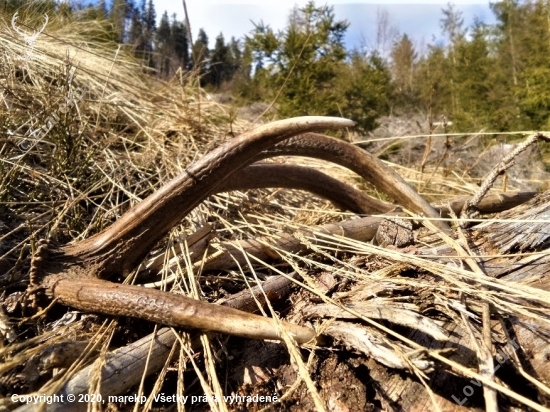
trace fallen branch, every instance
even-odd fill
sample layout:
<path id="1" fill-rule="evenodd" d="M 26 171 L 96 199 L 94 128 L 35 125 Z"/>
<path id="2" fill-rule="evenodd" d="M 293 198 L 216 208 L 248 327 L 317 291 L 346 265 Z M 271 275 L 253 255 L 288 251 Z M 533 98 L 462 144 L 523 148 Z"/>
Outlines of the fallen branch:
<path id="1" fill-rule="evenodd" d="M 510 153 L 501 160 L 491 171 L 484 180 L 476 194 L 465 204 L 459 218 L 464 219 L 469 219 L 476 216 L 476 210 L 482 198 L 486 195 L 498 177 L 509 168 L 514 165 L 514 159 L 521 153 L 538 140 L 550 141 L 548 137 L 540 133 L 536 133 L 528 137 L 524 142 L 520 144 Z M 460 225 L 463 227 L 467 227 L 469 223 L 465 221 Z"/>

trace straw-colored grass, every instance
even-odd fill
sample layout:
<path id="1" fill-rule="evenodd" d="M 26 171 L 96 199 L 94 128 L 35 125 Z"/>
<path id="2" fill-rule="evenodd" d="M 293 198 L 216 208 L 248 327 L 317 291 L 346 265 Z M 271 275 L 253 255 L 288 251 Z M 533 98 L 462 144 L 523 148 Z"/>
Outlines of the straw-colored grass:
<path id="1" fill-rule="evenodd" d="M 501 393 L 500 404 L 547 410 L 550 388 L 513 352 L 505 376 L 497 378 L 477 365 L 488 365 L 483 340 L 486 307 L 493 311 L 492 330 L 493 351 L 511 340 L 505 318 L 518 318 L 549 334 L 550 292 L 529 284 L 486 276 L 480 268 L 480 259 L 536 259 L 538 251 L 502 255 L 495 251 L 484 256 L 447 235 L 419 233 L 416 244 L 405 249 L 387 248 L 319 231 L 303 232 L 304 228 L 351 219 L 355 216 L 307 193 L 291 190 L 274 189 L 213 195 L 186 217 L 149 257 L 164 256 L 165 263 L 155 281 L 175 276 L 175 282 L 161 282 L 164 289 L 212 302 L 261 283 L 268 276 L 298 272 L 297 286 L 285 305 L 261 307 L 264 315 L 300 323 L 309 322 L 329 334 L 342 324 L 314 314 L 306 321 L 301 311 L 321 303 L 340 310 L 375 343 L 364 351 L 334 339 L 333 346 L 300 348 L 289 336 L 283 336 L 294 381 L 285 386 L 282 371 L 257 365 L 251 373 L 258 380 L 243 378 L 238 385 L 228 369 L 240 347 L 225 337 L 200 336 L 198 345 L 189 331 L 177 331 L 172 353 L 156 376 L 146 377 L 128 393 L 148 396 L 148 402 L 135 407 L 153 410 L 154 394 L 207 395 L 210 410 L 269 407 L 242 403 L 238 406 L 212 400 L 213 396 L 275 392 L 289 409 L 342 410 L 347 394 L 331 395 L 330 385 L 321 379 L 323 362 L 337 351 L 355 365 L 366 365 L 373 375 L 360 381 L 370 390 L 368 404 L 386 409 L 399 404 L 396 393 L 408 397 L 411 391 L 391 392 L 389 383 L 381 378 L 386 362 L 401 366 L 402 376 L 389 367 L 392 385 L 402 384 L 423 392 L 418 404 L 402 406 L 404 410 L 460 410 L 447 393 L 431 389 L 438 383 L 432 370 L 445 371 L 447 380 L 465 376 L 456 386 L 456 395 L 462 400 L 462 389 L 472 378 L 482 381 L 487 399 L 497 399 L 491 393 Z M 65 309 L 57 306 L 35 315 L 16 304 L 28 281 L 29 260 L 36 240 L 48 237 L 61 244 L 97 233 L 207 152 L 229 138 L 227 133 L 245 131 L 254 125 L 232 118 L 233 109 L 217 104 L 199 87 L 193 74 L 181 72 L 165 83 L 155 78 L 125 50 L 93 38 L 102 38 L 102 27 L 96 23 L 52 21 L 36 42 L 33 53 L 38 59 L 21 62 L 28 47 L 10 27 L 9 16 L 2 16 L 0 39 L 0 279 L 2 309 L 0 320 L 0 393 L 4 395 L 33 393 L 54 394 L 85 366 L 118 347 L 124 346 L 152 332 L 157 327 L 140 321 L 81 314 L 69 320 Z M 248 266 L 217 273 L 203 273 L 190 256 L 185 238 L 209 223 L 215 228 L 214 249 L 227 241 L 256 238 L 283 256 L 279 262 L 263 262 L 248 254 Z M 421 174 L 415 166 L 390 164 L 429 201 L 477 192 L 477 181 L 446 164 L 443 168 L 434 157 Z M 86 94 L 44 137 L 27 151 L 19 147 L 29 130 L 40 127 L 78 87 Z M 283 160 L 313 167 L 356 187 L 383 198 L 349 170 L 315 160 L 298 158 Z M 43 366 L 45 350 L 68 340 L 83 343 L 67 364 Z M 446 331 L 456 345 L 456 357 L 439 341 L 414 337 L 414 314 L 423 328 Z M 311 252 L 297 255 L 276 247 L 280 233 L 295 233 Z M 386 315 L 375 318 L 361 312 L 359 302 L 382 306 Z M 531 383 L 528 391 L 511 385 L 512 369 Z M 90 379 L 90 393 L 100 393 L 98 370 Z M 125 282 L 145 283 L 151 280 L 129 275 Z M 8 398 L 0 400 L 0 407 L 13 407 Z M 119 404 L 122 411 L 134 406 Z M 486 401 L 488 411 L 496 404 Z M 402 137 L 419 140 L 424 136 Z M 319 279 L 333 282 L 329 287 Z M 168 265 L 173 256 L 181 257 Z M 386 390 L 391 399 L 382 398 Z"/>

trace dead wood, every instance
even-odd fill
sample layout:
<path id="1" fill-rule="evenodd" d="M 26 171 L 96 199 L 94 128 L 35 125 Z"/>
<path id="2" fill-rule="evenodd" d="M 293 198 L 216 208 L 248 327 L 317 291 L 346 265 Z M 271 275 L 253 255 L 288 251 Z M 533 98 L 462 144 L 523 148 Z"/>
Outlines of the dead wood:
<path id="1" fill-rule="evenodd" d="M 471 200 L 466 203 L 461 214 L 461 218 L 475 217 L 475 213 L 477 206 L 481 200 L 487 193 L 493 185 L 499 175 L 503 173 L 514 164 L 516 157 L 523 152 L 530 146 L 539 140 L 549 141 L 549 138 L 540 133 L 535 133 L 529 137 L 501 160 L 498 164 L 494 166 L 490 173 L 486 177 L 484 181 L 481 185 L 477 193 L 473 196 Z"/>
<path id="2" fill-rule="evenodd" d="M 458 377 L 456 372 L 439 366 L 430 376 L 430 387 L 433 392 L 431 396 L 413 376 L 392 373 L 390 369 L 380 364 L 380 359 L 374 356 L 368 361 L 369 375 L 376 382 L 384 382 L 377 385 L 376 396 L 385 409 L 422 410 L 432 410 L 434 399 L 444 411 L 464 411 L 464 405 L 471 407 L 483 405 L 482 383 L 476 379 Z M 530 201 L 496 216 L 494 221 L 489 221 L 477 226 L 472 234 L 481 255 L 519 251 L 541 251 L 548 247 L 548 237 L 550 232 L 545 229 L 547 225 L 550 194 L 544 193 Z M 517 380 L 513 371 L 517 366 L 509 359 L 513 356 L 510 351 L 517 354 L 521 362 L 530 375 L 542 382 L 550 381 L 549 371 L 548 350 L 550 346 L 550 336 L 547 323 L 517 314 L 511 309 L 508 313 L 507 333 L 511 333 L 512 341 L 502 340 L 503 330 L 498 322 L 492 321 L 492 329 L 502 338 L 494 337 L 496 353 L 492 353 L 498 360 L 495 364 L 498 379 L 504 379 L 509 385 Z M 544 254 L 540 256 L 529 256 L 518 259 L 504 255 L 497 258 L 476 258 L 488 277 L 529 285 L 550 291 L 550 281 L 547 275 L 550 271 L 550 259 Z M 449 336 L 449 341 L 435 341 L 417 327 L 411 329 L 405 336 L 430 350 L 453 350 L 450 359 L 470 368 L 477 368 L 477 351 L 463 326 L 455 321 L 449 321 L 441 325 Z M 490 212 L 492 207 L 503 208 L 498 195 L 485 198 L 481 210 Z M 520 193 L 517 197 L 507 194 L 500 199 L 510 205 L 516 202 L 523 202 L 534 195 Z M 465 302 L 468 308 L 481 315 L 481 307 L 474 298 Z M 430 291 L 418 296 L 419 301 L 430 300 Z M 345 317 L 343 313 L 330 311 L 327 316 Z M 541 308 L 540 315 L 549 321 L 547 309 Z M 361 344 L 356 348 L 348 337 L 344 341 L 356 350 L 360 350 Z M 460 211 L 462 205 L 458 201 L 450 203 Z M 447 245 L 441 248 L 442 254 L 449 254 Z M 539 402 L 545 405 L 544 395 L 539 395 Z M 259 241 L 255 254 L 260 246 L 269 247 Z M 430 248 L 429 254 L 438 253 L 434 248 Z M 422 256 L 423 249 L 414 251 Z M 286 248 L 286 242 L 276 247 Z M 336 338 L 340 330 L 333 330 Z M 465 391 L 474 395 L 464 396 Z M 512 221 L 501 222 L 502 218 Z M 308 310 L 317 311 L 314 306 Z M 361 222 L 365 218 L 353 220 Z M 546 410 L 541 406 L 536 410 Z M 503 358 L 499 353 L 506 353 Z"/>
<path id="3" fill-rule="evenodd" d="M 419 308 L 413 304 L 396 303 L 386 299 L 375 299 L 364 302 L 356 302 L 345 306 L 347 308 L 360 313 L 364 316 L 373 319 L 385 320 L 400 325 L 416 329 L 438 340 L 444 341 L 448 340 L 448 336 L 447 332 L 432 320 L 419 314 Z M 318 304 L 305 309 L 304 313 L 306 317 L 317 318 L 322 317 L 340 319 L 354 319 L 357 317 L 343 308 L 339 308 L 333 305 L 325 304 Z"/>
<path id="4" fill-rule="evenodd" d="M 475 229 L 476 233 L 483 234 L 493 247 L 497 249 L 499 253 L 510 253 L 529 250 L 533 251 L 540 250 L 548 246 L 550 238 L 550 234 L 547 229 L 550 216 L 550 192 L 545 192 L 534 199 L 526 203 L 520 208 L 501 213 L 497 218 L 511 221 L 497 222 L 488 222 L 478 225 Z"/>
<path id="5" fill-rule="evenodd" d="M 471 235 L 472 241 L 481 257 L 476 258 L 488 277 L 507 281 L 511 285 L 528 285 L 550 292 L 550 261 L 545 254 L 517 258 L 503 254 L 499 257 L 485 258 L 481 256 L 522 251 L 534 252 L 547 250 L 549 244 L 548 215 L 550 208 L 550 194 L 546 192 L 526 203 L 496 216 L 494 221 L 490 220 L 475 227 Z M 550 405 L 549 390 L 542 385 L 538 395 L 533 395 L 533 387 L 529 382 L 539 385 L 550 382 L 548 350 L 550 346 L 549 311 L 548 305 L 542 304 L 535 305 L 526 297 L 520 303 L 538 313 L 536 318 L 518 313 L 507 306 L 518 303 L 518 299 L 503 295 L 498 298 L 502 305 L 492 310 L 508 317 L 504 323 L 499 323 L 497 315 L 491 322 L 496 350 L 492 354 L 495 358 L 495 372 L 497 377 L 516 389 L 520 387 L 518 369 L 525 370 L 524 393 L 530 393 L 538 402 L 531 406 L 537 410 L 548 410 L 543 407 Z M 451 411 L 477 410 L 483 407 L 482 384 L 478 379 L 459 378 L 450 370 L 439 367 L 430 376 L 430 389 L 433 393 L 424 390 L 422 383 L 410 376 L 396 374 L 372 360 L 368 360 L 369 375 L 375 382 L 385 382 L 377 387 L 377 397 L 384 409 L 419 410 L 433 410 L 433 397 L 442 410 Z M 477 363 L 476 349 L 461 322 L 449 321 L 442 326 L 450 336 L 449 341 L 435 341 L 416 328 L 404 336 L 429 349 L 453 349 L 454 353 L 449 358 L 474 369 Z M 481 317 L 481 306 L 475 296 L 464 298 L 464 307 Z M 501 410 L 509 410 L 510 405 L 499 396 Z M 443 246 L 440 250 L 441 254 L 448 254 L 448 246 Z M 437 254 L 437 250 L 430 247 L 430 254 Z M 428 294 L 418 300 L 430 298 Z"/>
<path id="6" fill-rule="evenodd" d="M 280 258 L 280 252 L 299 253 L 308 250 L 308 245 L 304 244 L 301 237 L 307 237 L 310 244 L 316 244 L 316 234 L 342 236 L 340 237 L 361 241 L 369 241 L 374 237 L 383 218 L 379 217 L 365 217 L 337 223 L 332 223 L 313 228 L 306 228 L 293 234 L 285 233 L 275 237 L 267 237 L 229 242 L 224 242 L 217 247 L 215 251 L 202 262 L 203 270 L 227 270 L 238 266 L 247 268 L 248 264 L 247 255 L 253 257 L 253 261 L 269 261 Z M 322 236 L 321 241 L 326 238 Z"/>

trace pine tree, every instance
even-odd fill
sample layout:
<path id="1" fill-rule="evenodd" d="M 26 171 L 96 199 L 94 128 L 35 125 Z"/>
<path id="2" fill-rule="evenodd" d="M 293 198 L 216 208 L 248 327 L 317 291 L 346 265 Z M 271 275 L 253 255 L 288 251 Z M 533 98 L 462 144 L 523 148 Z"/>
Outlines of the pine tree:
<path id="1" fill-rule="evenodd" d="M 240 46 L 240 42 L 233 37 L 232 37 L 228 46 L 229 50 L 229 54 L 228 63 L 229 64 L 228 71 L 228 80 L 230 79 L 232 80 L 241 67 L 243 58 L 243 53 Z"/>
<path id="2" fill-rule="evenodd" d="M 98 17 L 101 19 L 106 19 L 107 15 L 107 7 L 105 1 L 106 0 L 100 0 L 97 5 L 96 8 L 96 9 L 98 13 Z"/>
<path id="3" fill-rule="evenodd" d="M 448 58 L 450 61 L 448 76 L 448 80 L 450 81 L 451 101 L 451 108 L 452 112 L 458 112 L 458 108 L 459 92 L 456 84 L 457 70 L 457 59 L 456 52 L 457 48 L 461 46 L 465 39 L 466 30 L 464 28 L 464 20 L 461 11 L 457 10 L 450 2 L 445 9 L 442 9 L 443 17 L 440 21 L 442 32 L 448 39 Z"/>
<path id="4" fill-rule="evenodd" d="M 144 9 L 143 17 L 143 21 L 145 29 L 148 33 L 152 35 L 156 30 L 156 13 L 154 5 L 152 0 L 148 0 L 147 5 Z"/>
<path id="5" fill-rule="evenodd" d="M 450 64 L 444 47 L 440 45 L 429 45 L 427 54 L 419 63 L 417 67 L 418 74 L 418 78 L 422 80 L 422 84 L 419 90 L 419 98 L 422 110 L 428 115 L 429 119 L 439 118 L 442 114 L 448 118 L 451 111 L 451 83 L 449 78 Z"/>
<path id="6" fill-rule="evenodd" d="M 518 21 L 514 28 L 515 34 L 514 39 L 516 44 L 513 50 L 514 55 L 510 54 L 512 62 L 517 59 L 515 67 L 517 83 L 513 89 L 520 114 L 521 126 L 528 129 L 545 129 L 550 127 L 550 120 L 548 114 L 550 110 L 550 68 L 548 64 L 548 56 L 550 52 L 550 4 L 546 1 L 539 0 L 527 2 L 518 5 L 516 10 L 511 11 L 517 15 Z M 507 32 L 512 31 L 507 28 Z"/>
<path id="7" fill-rule="evenodd" d="M 491 84 L 493 78 L 492 73 L 497 62 L 489 54 L 488 32 L 486 27 L 477 21 L 471 29 L 469 41 L 464 41 L 459 44 L 454 51 L 456 59 L 454 74 L 455 88 L 457 92 L 457 106 L 452 114 L 453 121 L 458 130 L 479 130 L 483 128 L 495 126 L 494 121 L 494 114 L 498 109 L 499 102 L 494 99 L 492 95 L 493 88 Z"/>

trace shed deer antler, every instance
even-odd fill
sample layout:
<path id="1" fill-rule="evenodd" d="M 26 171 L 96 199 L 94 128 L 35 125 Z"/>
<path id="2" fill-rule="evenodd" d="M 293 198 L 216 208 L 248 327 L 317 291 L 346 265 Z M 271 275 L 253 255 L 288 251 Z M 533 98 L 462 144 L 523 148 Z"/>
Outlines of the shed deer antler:
<path id="1" fill-rule="evenodd" d="M 181 174 L 130 210 L 103 232 L 74 244 L 51 250 L 42 245 L 32 261 L 31 281 L 63 304 L 85 311 L 136 317 L 173 326 L 183 326 L 255 338 L 278 339 L 279 335 L 276 322 L 270 319 L 164 292 L 128 285 L 115 284 L 105 280 L 117 275 L 128 275 L 155 245 L 162 238 L 192 210 L 208 196 L 218 191 L 251 187 L 261 187 L 260 183 L 247 182 L 244 168 L 259 159 L 285 154 L 315 157 L 339 163 L 355 171 L 412 210 L 430 217 L 439 217 L 438 213 L 394 172 L 368 153 L 348 143 L 322 135 L 307 132 L 329 128 L 353 127 L 353 122 L 345 119 L 318 117 L 302 117 L 275 122 L 255 129 L 231 140 L 209 153 Z M 298 342 L 305 342 L 314 338 L 314 332 L 310 329 L 282 322 L 283 327 L 294 335 Z M 286 187 L 300 186 L 324 194 L 318 185 L 304 185 L 300 178 Z M 373 207 L 388 210 L 385 204 L 375 203 Z M 355 197 L 351 204 L 364 204 L 363 200 Z M 446 225 L 440 224 L 441 230 L 449 230 Z M 232 175 L 239 179 L 230 184 Z"/>
<path id="2" fill-rule="evenodd" d="M 243 336 L 278 340 L 279 336 L 276 322 L 270 319 L 172 294 L 129 285 L 119 285 L 102 280 L 130 273 L 146 255 L 152 247 L 230 175 L 253 162 L 256 155 L 278 142 L 301 133 L 330 128 L 341 128 L 353 126 L 353 122 L 347 119 L 318 117 L 301 117 L 276 122 L 262 126 L 231 140 L 209 153 L 184 172 L 127 212 L 107 229 L 100 233 L 82 241 L 56 249 L 50 250 L 42 244 L 34 258 L 31 269 L 31 282 L 45 290 L 47 295 L 66 305 L 85 311 L 99 312 L 105 314 L 137 317 L 173 326 L 183 326 Z M 283 326 L 294 335 L 298 342 L 306 342 L 314 337 L 314 332 L 310 329 L 282 322 Z"/>

